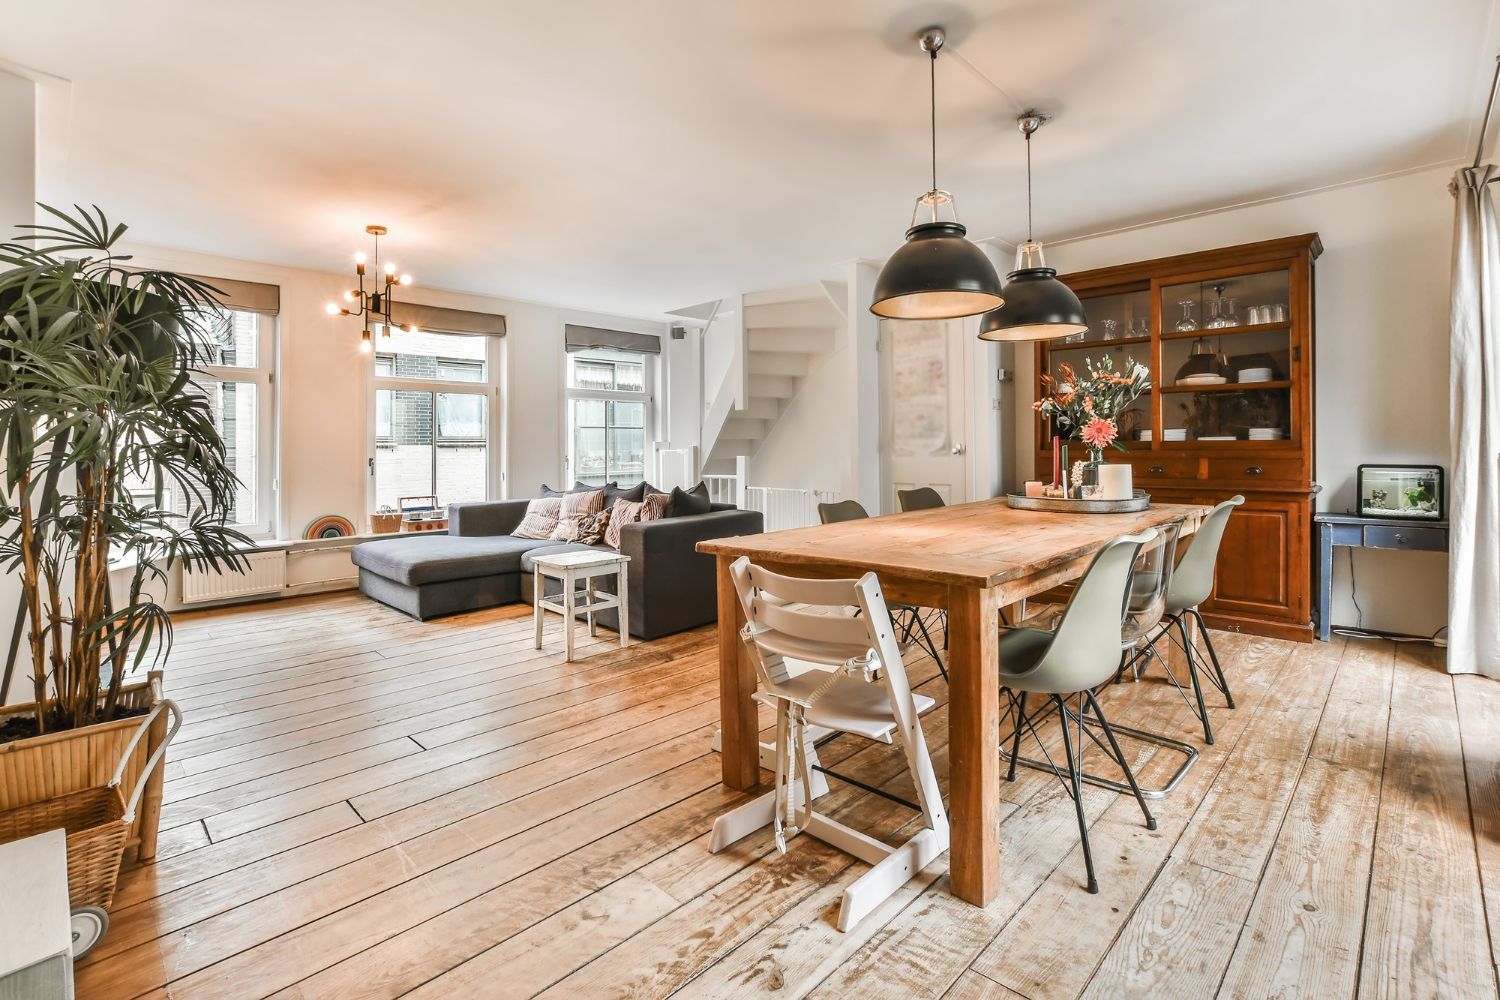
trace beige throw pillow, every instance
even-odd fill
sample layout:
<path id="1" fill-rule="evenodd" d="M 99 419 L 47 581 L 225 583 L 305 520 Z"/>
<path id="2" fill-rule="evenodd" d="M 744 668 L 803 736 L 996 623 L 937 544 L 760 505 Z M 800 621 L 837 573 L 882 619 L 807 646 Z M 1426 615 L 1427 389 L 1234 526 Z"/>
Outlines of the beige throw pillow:
<path id="1" fill-rule="evenodd" d="M 559 518 L 550 536 L 553 540 L 572 541 L 578 535 L 580 518 L 599 513 L 603 508 L 603 489 L 579 493 L 566 494 L 558 498 L 561 504 Z"/>
<path id="2" fill-rule="evenodd" d="M 562 501 L 558 496 L 532 499 L 528 504 L 526 513 L 521 522 L 512 532 L 513 537 L 529 539 L 550 539 L 558 526 Z"/>
<path id="3" fill-rule="evenodd" d="M 669 494 L 651 493 L 641 502 L 619 500 L 612 509 L 604 539 L 605 544 L 618 550 L 620 545 L 622 529 L 626 524 L 660 519 L 664 517 L 671 498 Z"/>

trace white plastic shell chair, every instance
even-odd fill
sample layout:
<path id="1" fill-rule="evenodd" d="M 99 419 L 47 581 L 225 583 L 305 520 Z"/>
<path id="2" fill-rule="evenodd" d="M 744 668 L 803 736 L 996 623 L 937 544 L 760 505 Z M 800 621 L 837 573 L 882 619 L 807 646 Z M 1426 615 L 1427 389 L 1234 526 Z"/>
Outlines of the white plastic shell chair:
<path id="1" fill-rule="evenodd" d="M 1121 536 L 1104 545 L 1078 584 L 1054 631 L 1021 626 L 1002 633 L 999 641 L 1001 693 L 1008 698 L 1014 725 L 1009 753 L 1010 765 L 1007 780 L 1014 780 L 1023 729 L 1031 733 L 1047 758 L 1047 765 L 1068 790 L 1075 803 L 1090 893 L 1098 892 L 1082 798 L 1084 734 L 1105 750 L 1121 769 L 1150 829 L 1157 826 L 1114 734 L 1091 690 L 1113 678 L 1120 667 L 1123 630 L 1137 557 L 1142 547 L 1158 537 L 1154 528 L 1136 535 Z M 1054 709 L 1058 713 L 1066 758 L 1066 769 L 1053 762 L 1037 723 Z M 1051 703 L 1034 715 L 1027 715 L 1027 700 L 1030 695 L 1042 695 Z M 1108 740 L 1107 748 L 1093 733 L 1098 727 Z M 1075 711 L 1067 702 L 1075 695 L 1079 704 Z M 1071 728 L 1076 726 L 1078 734 L 1076 753 Z"/>
<path id="2" fill-rule="evenodd" d="M 730 569 L 747 622 L 742 634 L 762 687 L 754 697 L 777 710 L 775 789 L 717 818 L 713 828 L 709 851 L 717 852 L 768 824 L 774 827 L 777 849 L 785 854 L 788 841 L 801 832 L 812 835 L 874 866 L 845 890 L 838 920 L 839 931 L 848 930 L 949 847 L 949 824 L 918 717 L 934 705 L 933 699 L 912 693 L 878 578 L 872 572 L 857 580 L 814 580 L 780 576 L 739 558 Z M 805 790 L 813 788 L 812 769 L 818 763 L 808 727 L 818 727 L 901 745 L 916 788 L 923 828 L 899 847 L 887 844 L 818 813 Z M 794 675 L 787 667 L 788 658 L 812 667 Z"/>
<path id="3" fill-rule="evenodd" d="M 1166 598 L 1173 572 L 1176 548 L 1182 524 L 1176 522 L 1158 526 L 1156 537 L 1141 546 L 1131 572 L 1123 619 L 1120 625 L 1120 651 L 1116 680 L 1129 668 L 1135 667 L 1156 653 L 1153 642 L 1162 627 Z M 1106 724 L 1114 737 L 1127 736 L 1180 756 L 1181 763 L 1160 787 L 1147 788 L 1083 770 L 1081 781 L 1123 793 L 1137 794 L 1149 798 L 1162 798 L 1176 788 L 1200 756 L 1198 750 L 1191 744 L 1154 732 L 1113 722 Z M 1023 621 L 1022 626 L 1055 629 L 1066 608 L 1054 608 Z M 1040 770 L 1054 770 L 1053 761 L 1017 755 L 1014 763 Z M 1096 717 L 1080 713 L 1082 724 L 1103 730 L 1102 716 Z M 1011 757 L 1002 747 L 1002 758 Z"/>
<path id="4" fill-rule="evenodd" d="M 1203 695 L 1201 679 L 1205 678 L 1224 696 L 1227 707 L 1233 709 L 1235 705 L 1230 689 L 1199 607 L 1212 594 L 1218 557 L 1225 528 L 1230 516 L 1246 499 L 1241 495 L 1237 495 L 1215 506 L 1191 538 L 1187 551 L 1177 563 L 1171 577 L 1164 601 L 1165 624 L 1151 640 L 1153 645 L 1168 636 L 1184 652 L 1193 694 L 1189 702 L 1202 724 L 1206 744 L 1214 744 L 1214 738 Z M 1190 616 L 1197 625 L 1196 633 L 1201 639 L 1208 656 L 1208 663 L 1204 665 L 1188 628 Z M 1186 693 L 1164 659 L 1159 657 L 1169 680 L 1187 697 Z"/>

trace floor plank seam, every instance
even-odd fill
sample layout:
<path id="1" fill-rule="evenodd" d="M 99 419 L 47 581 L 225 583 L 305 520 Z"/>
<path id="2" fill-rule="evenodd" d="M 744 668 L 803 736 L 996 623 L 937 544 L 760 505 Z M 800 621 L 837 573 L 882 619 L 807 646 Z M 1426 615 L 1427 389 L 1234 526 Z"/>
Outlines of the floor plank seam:
<path id="1" fill-rule="evenodd" d="M 1379 791 L 1376 798 L 1375 821 L 1372 828 L 1369 849 L 1370 861 L 1365 893 L 1358 955 L 1355 965 L 1354 987 L 1357 994 L 1364 981 L 1364 963 L 1368 939 L 1370 912 L 1370 903 L 1373 893 L 1378 857 L 1377 851 L 1387 778 L 1391 766 L 1390 745 L 1390 727 L 1394 712 L 1391 703 L 1394 693 L 1396 659 L 1393 648 L 1391 652 L 1393 664 L 1386 700 L 1386 722 Z"/>
<path id="2" fill-rule="evenodd" d="M 344 801 L 359 820 L 361 824 L 367 823 L 368 821 L 359 811 L 351 799 L 345 799 Z"/>
<path id="3" fill-rule="evenodd" d="M 1480 851 L 1480 832 L 1474 792 L 1467 763 L 1464 728 L 1462 724 L 1463 714 L 1460 708 L 1455 675 L 1449 673 L 1448 682 L 1458 728 L 1460 759 L 1464 764 L 1461 769 L 1464 777 L 1465 801 L 1468 806 L 1471 840 L 1480 887 L 1481 912 L 1484 916 L 1491 957 L 1491 968 L 1495 978 L 1497 996 L 1500 996 L 1500 955 L 1495 946 L 1495 926 L 1500 914 L 1491 914 L 1489 904 L 1489 895 L 1486 891 L 1486 869 Z"/>

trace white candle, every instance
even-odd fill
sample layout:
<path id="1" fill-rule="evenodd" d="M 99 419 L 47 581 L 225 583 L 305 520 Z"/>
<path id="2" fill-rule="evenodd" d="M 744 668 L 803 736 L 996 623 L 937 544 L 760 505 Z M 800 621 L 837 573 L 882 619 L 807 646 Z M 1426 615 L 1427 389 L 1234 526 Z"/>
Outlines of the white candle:
<path id="1" fill-rule="evenodd" d="M 1132 469 L 1129 464 L 1100 464 L 1098 471 L 1103 500 L 1127 500 L 1133 496 Z"/>

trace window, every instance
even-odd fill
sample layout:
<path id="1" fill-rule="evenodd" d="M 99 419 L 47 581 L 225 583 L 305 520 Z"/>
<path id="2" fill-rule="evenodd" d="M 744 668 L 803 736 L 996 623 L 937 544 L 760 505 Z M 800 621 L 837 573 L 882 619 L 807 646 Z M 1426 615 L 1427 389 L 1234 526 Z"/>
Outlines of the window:
<path id="1" fill-rule="evenodd" d="M 654 356 L 605 348 L 592 348 L 568 354 L 569 477 L 595 487 L 614 480 L 622 486 L 632 486 L 646 478 L 647 432 L 652 420 L 652 381 Z"/>
<path id="2" fill-rule="evenodd" d="M 402 497 L 437 495 L 439 504 L 487 499 L 495 494 L 491 441 L 498 437 L 494 432 L 498 394 L 498 337 L 390 330 L 377 336 L 374 363 L 370 509 L 399 508 Z"/>
<path id="3" fill-rule="evenodd" d="M 275 351 L 275 315 L 231 309 L 222 323 L 205 320 L 205 327 L 213 330 L 215 342 L 210 361 L 194 379 L 194 388 L 207 398 L 226 449 L 227 463 L 240 482 L 226 522 L 253 537 L 269 538 L 275 533 L 272 380 Z M 163 508 L 186 516 L 194 497 L 178 483 L 163 483 Z M 144 481 L 128 486 L 137 502 L 154 503 L 154 485 Z"/>

